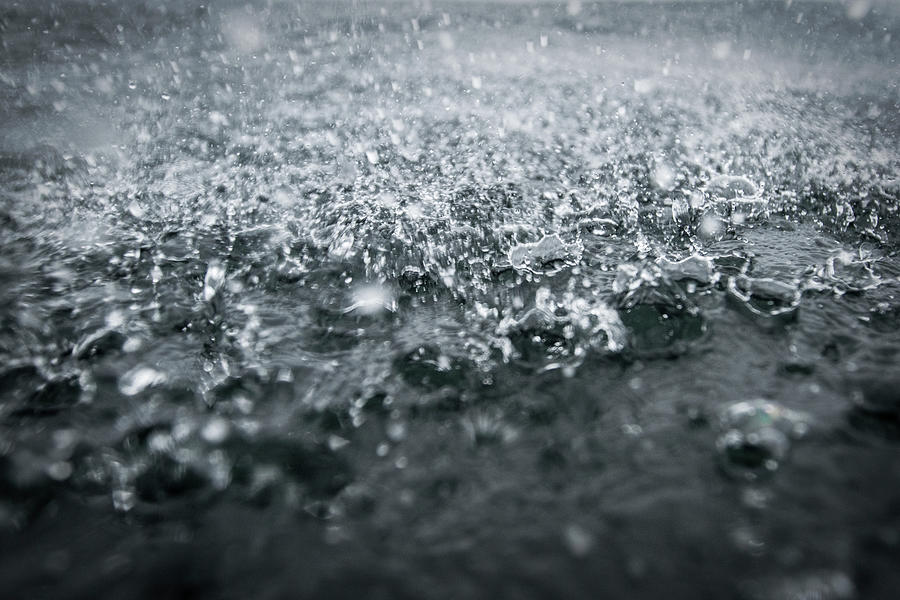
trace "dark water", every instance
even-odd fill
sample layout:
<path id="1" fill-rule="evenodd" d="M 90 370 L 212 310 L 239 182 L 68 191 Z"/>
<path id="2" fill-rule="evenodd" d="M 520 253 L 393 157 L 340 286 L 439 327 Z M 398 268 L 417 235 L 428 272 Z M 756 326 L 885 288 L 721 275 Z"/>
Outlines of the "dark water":
<path id="1" fill-rule="evenodd" d="M 900 585 L 900 349 L 898 169 L 900 162 L 900 19 L 889 3 L 787 2 L 624 4 L 334 3 L 4 2 L 0 19 L 0 596 L 14 598 L 646 598 L 843 599 L 891 598 Z"/>

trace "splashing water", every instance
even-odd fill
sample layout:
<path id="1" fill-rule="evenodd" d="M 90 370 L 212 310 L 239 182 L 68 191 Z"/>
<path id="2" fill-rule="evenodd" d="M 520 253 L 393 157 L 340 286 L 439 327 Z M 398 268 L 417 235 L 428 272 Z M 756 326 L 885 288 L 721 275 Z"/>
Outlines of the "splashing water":
<path id="1" fill-rule="evenodd" d="M 11 4 L 0 13 L 0 427 L 0 587 L 22 597 L 279 596 L 493 597 L 497 590 L 554 597 L 889 597 L 897 587 L 896 446 L 900 437 L 896 366 L 900 354 L 897 75 L 900 22 L 885 2 L 623 3 L 261 3 L 131 2 L 116 6 L 85 2 Z"/>

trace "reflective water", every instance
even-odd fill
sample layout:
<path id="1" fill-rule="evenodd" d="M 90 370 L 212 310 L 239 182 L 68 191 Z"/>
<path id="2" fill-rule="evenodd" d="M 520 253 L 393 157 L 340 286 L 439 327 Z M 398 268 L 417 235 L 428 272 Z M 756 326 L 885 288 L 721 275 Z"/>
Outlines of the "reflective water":
<path id="1" fill-rule="evenodd" d="M 7 3 L 0 13 L 0 570 L 0 587 L 20 597 L 405 597 L 610 597 L 891 598 L 899 538 L 898 259 L 898 16 L 884 3 L 487 4 L 477 3 L 135 3 Z"/>

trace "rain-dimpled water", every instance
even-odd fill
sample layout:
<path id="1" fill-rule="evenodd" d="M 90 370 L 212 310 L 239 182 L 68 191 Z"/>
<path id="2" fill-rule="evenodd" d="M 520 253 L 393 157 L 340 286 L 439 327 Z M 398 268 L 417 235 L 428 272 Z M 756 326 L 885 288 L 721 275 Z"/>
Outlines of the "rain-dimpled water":
<path id="1" fill-rule="evenodd" d="M 10 598 L 699 598 L 860 600 L 893 597 L 900 584 L 900 215 L 900 12 L 891 0 L 694 2 L 327 1 L 5 1 L 0 13 L 0 594 Z"/>

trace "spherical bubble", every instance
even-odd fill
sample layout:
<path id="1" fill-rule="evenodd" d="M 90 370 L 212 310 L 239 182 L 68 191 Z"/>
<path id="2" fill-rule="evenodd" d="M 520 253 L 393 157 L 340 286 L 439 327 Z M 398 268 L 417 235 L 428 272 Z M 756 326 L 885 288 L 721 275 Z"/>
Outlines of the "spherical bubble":
<path id="1" fill-rule="evenodd" d="M 722 431 L 716 442 L 721 466 L 728 475 L 738 479 L 752 481 L 777 470 L 788 457 L 791 447 L 791 440 L 803 437 L 808 432 L 810 417 L 803 413 L 785 408 L 771 401 L 757 399 L 755 400 L 738 402 L 727 407 L 721 412 L 719 425 Z"/>

